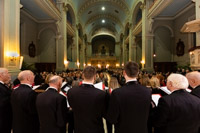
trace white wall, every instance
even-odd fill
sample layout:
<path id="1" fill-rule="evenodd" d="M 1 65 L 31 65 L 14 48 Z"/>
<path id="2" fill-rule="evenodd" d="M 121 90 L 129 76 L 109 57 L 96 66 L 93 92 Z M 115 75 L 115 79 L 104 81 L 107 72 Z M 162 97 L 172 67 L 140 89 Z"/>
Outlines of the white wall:
<path id="1" fill-rule="evenodd" d="M 20 13 L 20 34 L 21 32 L 20 39 L 21 39 L 20 50 L 21 55 L 24 56 L 24 61 L 30 64 L 37 62 L 38 59 L 37 56 L 38 51 L 37 46 L 38 45 L 37 38 L 37 23 L 35 22 L 31 19 L 22 13 Z M 32 40 L 35 45 L 36 49 L 36 56 L 34 58 L 30 57 L 28 52 L 29 52 L 28 50 L 29 44 L 32 42 Z"/>
<path id="2" fill-rule="evenodd" d="M 56 37 L 55 31 L 54 33 L 51 29 L 47 29 L 45 30 L 40 34 L 39 47 L 39 52 L 38 57 L 39 55 L 39 61 L 43 63 L 56 63 L 56 44 L 55 35 Z"/>
<path id="3" fill-rule="evenodd" d="M 176 19 L 174 21 L 174 26 L 175 40 L 174 51 L 176 51 L 176 46 L 179 39 L 180 39 L 184 42 L 185 46 L 184 55 L 179 57 L 178 57 L 175 52 L 174 59 L 174 61 L 177 61 L 178 65 L 185 65 L 189 64 L 190 60 L 189 62 L 189 54 L 188 50 L 190 49 L 190 44 L 188 43 L 189 35 L 188 33 L 181 33 L 180 30 L 184 24 L 188 21 L 189 21 L 189 18 L 195 14 L 195 8 L 193 8 L 191 9 L 180 16 Z"/>
<path id="4" fill-rule="evenodd" d="M 171 40 L 171 34 L 169 30 L 165 27 L 158 27 L 155 31 L 154 36 L 155 34 L 154 45 L 155 48 L 154 48 L 156 56 L 154 59 L 154 62 L 171 62 L 171 56 L 172 52 L 171 45 L 172 45 Z"/>

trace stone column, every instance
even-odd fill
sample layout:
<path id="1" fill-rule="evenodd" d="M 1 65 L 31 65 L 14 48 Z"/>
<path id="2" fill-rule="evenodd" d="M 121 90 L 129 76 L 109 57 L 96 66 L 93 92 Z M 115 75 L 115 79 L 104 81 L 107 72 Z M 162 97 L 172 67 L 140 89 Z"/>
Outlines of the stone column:
<path id="1" fill-rule="evenodd" d="M 126 55 L 125 51 L 126 49 L 125 42 L 125 36 L 123 34 L 123 38 L 122 42 L 123 48 L 122 46 L 123 50 L 123 53 L 122 51 L 123 55 L 123 63 L 121 63 L 125 65 L 126 61 L 126 59 L 125 53 Z"/>
<path id="2" fill-rule="evenodd" d="M 76 37 L 75 41 L 76 49 L 76 61 L 74 62 L 79 63 L 80 63 L 79 54 L 79 32 L 78 34 L 79 27 L 80 26 L 76 25 Z M 78 69 L 78 66 L 77 67 Z"/>
<path id="3" fill-rule="evenodd" d="M 132 48 L 133 42 L 132 38 L 133 40 L 132 35 L 133 37 L 132 32 L 132 25 L 130 22 L 129 27 L 129 56 L 128 60 L 131 61 L 133 61 L 133 49 Z"/>
<path id="4" fill-rule="evenodd" d="M 19 41 L 20 29 L 20 9 L 21 5 L 20 4 L 20 0 L 0 0 L 0 67 L 4 67 L 8 68 L 9 72 L 14 76 L 15 76 L 18 74 L 20 67 L 19 69 L 20 63 L 20 46 Z"/>
<path id="5" fill-rule="evenodd" d="M 200 19 L 200 0 L 196 0 L 195 6 L 196 8 L 196 19 Z M 200 32 L 197 32 L 196 35 L 196 45 L 199 46 L 200 46 Z"/>
<path id="6" fill-rule="evenodd" d="M 134 56 L 132 58 L 134 59 L 132 60 L 136 62 L 136 58 L 137 54 L 136 49 L 137 49 L 136 38 L 137 37 L 133 36 L 133 45 L 132 46 L 133 52 L 132 56 Z"/>
<path id="7" fill-rule="evenodd" d="M 145 61 L 146 61 L 145 66 L 145 70 L 151 72 L 154 70 L 153 67 L 153 53 L 154 55 L 153 50 L 153 42 L 154 36 L 152 35 L 147 35 L 146 38 L 146 42 L 147 40 L 146 44 Z"/>
<path id="8" fill-rule="evenodd" d="M 146 28 L 147 24 L 147 19 L 146 14 L 147 16 L 147 10 L 145 4 L 143 3 L 140 8 L 142 9 L 142 62 L 141 60 L 142 65 L 142 69 L 146 68 L 145 67 L 145 62 L 146 62 L 145 58 L 146 56 L 145 54 L 146 50 L 145 52 L 146 48 L 146 40 L 147 26 Z"/>
<path id="9" fill-rule="evenodd" d="M 76 62 L 76 37 L 73 37 L 72 40 L 73 40 L 72 47 L 72 62 Z"/>
<path id="10" fill-rule="evenodd" d="M 66 14 L 68 13 L 66 13 L 68 9 L 67 8 L 65 2 L 61 2 L 63 1 L 61 0 L 57 2 L 57 5 L 61 13 L 62 19 L 59 21 L 57 21 L 57 24 L 60 30 L 60 33 L 57 33 L 59 34 L 57 35 L 61 37 L 56 37 L 58 40 L 57 44 L 58 43 L 56 47 L 57 47 L 57 51 L 56 56 L 57 54 L 56 63 L 56 70 L 59 71 L 63 70 L 65 68 L 64 61 L 67 61 L 67 32 L 66 21 L 67 23 L 66 18 Z"/>

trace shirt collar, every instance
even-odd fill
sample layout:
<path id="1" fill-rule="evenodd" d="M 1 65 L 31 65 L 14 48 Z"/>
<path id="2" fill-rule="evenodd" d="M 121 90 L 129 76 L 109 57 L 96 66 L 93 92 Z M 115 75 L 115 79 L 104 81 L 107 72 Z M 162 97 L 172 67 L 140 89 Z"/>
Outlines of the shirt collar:
<path id="1" fill-rule="evenodd" d="M 82 84 L 84 84 L 95 85 L 93 83 L 85 82 L 83 80 Z"/>
<path id="2" fill-rule="evenodd" d="M 127 79 L 126 83 L 134 81 L 138 81 L 137 80 L 135 77 L 134 79 L 128 80 Z"/>
<path id="3" fill-rule="evenodd" d="M 55 90 L 58 91 L 57 88 L 50 86 L 44 91 L 46 91 L 50 89 L 50 88 Z"/>
<path id="4" fill-rule="evenodd" d="M 22 85 L 26 85 L 32 88 L 32 85 L 26 83 L 22 83 Z"/>
<path id="5" fill-rule="evenodd" d="M 0 83 L 4 84 L 3 80 L 2 82 L 1 80 Z"/>

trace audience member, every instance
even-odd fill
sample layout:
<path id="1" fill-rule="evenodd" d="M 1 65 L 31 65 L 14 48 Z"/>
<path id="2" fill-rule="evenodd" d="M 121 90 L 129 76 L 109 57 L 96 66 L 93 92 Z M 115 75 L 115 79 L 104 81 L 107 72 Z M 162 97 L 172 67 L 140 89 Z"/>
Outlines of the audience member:
<path id="1" fill-rule="evenodd" d="M 187 92 L 185 90 L 188 86 L 188 81 L 186 77 L 180 74 L 172 74 L 168 77 L 167 82 L 167 87 L 172 93 L 169 95 L 160 98 L 159 100 L 158 107 L 155 108 L 155 112 L 154 112 L 152 120 L 155 127 L 159 129 L 157 132 L 160 133 L 198 133 L 198 129 L 200 125 L 200 100 L 196 97 L 192 95 L 191 95 Z"/>
<path id="2" fill-rule="evenodd" d="M 196 71 L 192 72 L 191 72 L 187 74 L 186 75 L 186 76 L 189 82 L 189 84 L 192 88 L 191 94 L 192 94 L 200 98 L 200 72 Z"/>
<path id="3" fill-rule="evenodd" d="M 125 69 L 123 73 L 126 80 L 126 85 L 120 88 L 116 89 L 112 92 L 108 109 L 107 120 L 111 123 L 115 124 L 115 132 L 118 133 L 131 133 L 135 132 L 140 133 L 147 133 L 147 121 L 148 119 L 151 100 L 151 90 L 143 86 L 139 85 L 136 79 L 137 76 L 139 71 L 138 66 L 138 64 L 134 62 L 129 62 L 125 65 Z"/>
<path id="4" fill-rule="evenodd" d="M 62 82 L 62 78 L 59 76 L 52 76 L 49 80 L 49 86 L 45 92 L 38 95 L 36 103 L 37 109 L 39 115 L 40 125 L 40 133 L 66 133 L 67 111 L 68 111 L 67 107 L 66 98 L 63 96 L 59 94 L 59 92 L 61 88 Z"/>
<path id="5" fill-rule="evenodd" d="M 68 98 L 70 106 L 72 109 L 74 113 L 74 121 L 75 133 L 104 133 L 103 123 L 102 121 L 102 117 L 105 116 L 106 110 L 106 93 L 94 87 L 93 84 L 95 80 L 96 76 L 96 72 L 95 68 L 91 66 L 87 66 L 83 71 L 83 80 L 81 86 L 76 87 L 72 87 L 68 92 Z"/>
<path id="6" fill-rule="evenodd" d="M 19 87 L 13 91 L 11 97 L 11 101 L 13 112 L 13 133 L 39 133 L 39 122 L 35 104 L 36 100 L 36 96 L 37 96 L 36 92 L 32 90 L 32 86 L 34 82 L 34 75 L 31 71 L 27 70 L 26 70 L 19 73 L 18 78 L 20 82 L 21 83 Z"/>
<path id="7" fill-rule="evenodd" d="M 0 68 L 0 132 L 3 133 L 11 133 L 12 119 L 12 112 L 11 105 L 10 101 L 11 91 L 6 85 L 11 79 L 10 74 L 9 74 L 7 69 L 5 68 Z"/>

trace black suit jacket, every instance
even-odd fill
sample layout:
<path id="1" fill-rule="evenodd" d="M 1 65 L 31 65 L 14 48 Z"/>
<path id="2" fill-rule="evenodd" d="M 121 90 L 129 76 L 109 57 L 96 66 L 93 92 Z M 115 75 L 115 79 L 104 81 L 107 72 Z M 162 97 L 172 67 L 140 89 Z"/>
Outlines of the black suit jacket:
<path id="1" fill-rule="evenodd" d="M 155 107 L 155 112 L 153 115 L 153 125 L 158 128 L 160 133 L 198 133 L 198 129 L 200 125 L 200 99 L 195 96 L 191 95 L 187 92 L 184 90 L 178 90 L 176 91 L 175 91 L 171 94 L 163 97 L 159 99 L 158 107 L 156 109 Z"/>
<path id="2" fill-rule="evenodd" d="M 196 97 L 200 98 L 200 86 L 198 86 L 192 90 L 191 93 L 193 95 L 198 96 Z"/>
<path id="3" fill-rule="evenodd" d="M 70 106 L 71 106 L 74 113 L 74 119 L 75 133 L 104 133 L 102 118 L 105 114 L 106 106 L 106 93 L 96 88 L 93 85 L 83 84 L 81 86 L 72 88 L 68 91 L 68 98 Z"/>
<path id="4" fill-rule="evenodd" d="M 116 89 L 112 92 L 108 109 L 107 120 L 111 123 L 115 124 L 115 132 L 118 133 L 147 133 L 147 122 L 149 114 L 150 105 L 151 99 L 151 93 L 150 89 L 140 85 L 137 81 L 132 81 L 127 83 L 126 84 L 126 85 L 120 88 Z"/>
<path id="5" fill-rule="evenodd" d="M 46 92 L 39 94 L 36 101 L 36 104 L 39 116 L 40 124 L 40 133 L 66 133 L 67 114 L 68 109 L 67 108 L 66 98 L 58 93 L 58 91 L 52 88 L 49 88 Z"/>
<path id="6" fill-rule="evenodd" d="M 36 103 L 35 105 L 36 100 L 36 96 L 37 96 L 36 92 L 32 90 L 32 88 L 27 85 L 23 84 L 21 84 L 17 89 L 12 92 L 11 97 L 11 101 L 13 112 L 13 133 L 38 133 L 39 131 L 39 121 L 38 116 L 36 110 Z"/>
<path id="7" fill-rule="evenodd" d="M 11 93 L 11 89 L 10 91 L 4 84 L 0 83 L 0 132 L 3 133 L 9 133 L 11 132 L 12 118 L 12 112 L 10 100 Z"/>

